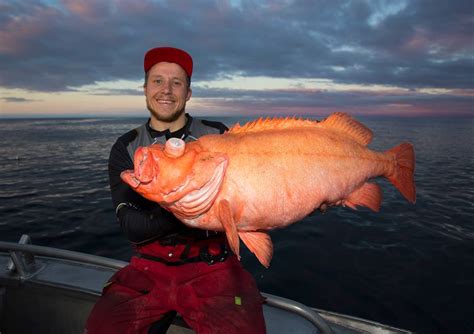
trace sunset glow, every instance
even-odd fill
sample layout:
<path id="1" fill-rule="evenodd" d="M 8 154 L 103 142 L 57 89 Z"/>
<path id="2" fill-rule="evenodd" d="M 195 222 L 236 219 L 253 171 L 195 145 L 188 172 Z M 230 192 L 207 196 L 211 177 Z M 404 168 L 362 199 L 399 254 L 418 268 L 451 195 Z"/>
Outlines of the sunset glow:
<path id="1" fill-rule="evenodd" d="M 472 9 L 470 1 L 443 2 L 438 6 L 429 6 L 422 1 L 346 1 L 329 4 L 263 1 L 203 1 L 198 8 L 190 1 L 65 1 L 13 2 L 1 5 L 0 28 L 0 117 L 21 116 L 102 116 L 147 115 L 143 94 L 143 55 L 149 48 L 166 45 L 183 48 L 193 55 L 195 68 L 192 81 L 193 95 L 187 110 L 195 115 L 283 115 L 326 114 L 333 111 L 345 111 L 360 115 L 447 116 L 473 116 L 474 88 L 474 47 Z"/>

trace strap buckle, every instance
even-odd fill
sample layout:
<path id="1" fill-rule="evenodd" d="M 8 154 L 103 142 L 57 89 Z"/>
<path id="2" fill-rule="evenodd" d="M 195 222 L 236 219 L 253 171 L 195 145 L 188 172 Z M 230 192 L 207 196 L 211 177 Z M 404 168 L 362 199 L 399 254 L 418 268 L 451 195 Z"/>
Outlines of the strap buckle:
<path id="1" fill-rule="evenodd" d="M 212 254 L 209 249 L 209 245 L 202 246 L 200 249 L 199 256 L 204 263 L 205 261 L 208 265 L 212 265 L 216 263 L 225 261 L 229 255 L 229 251 L 226 245 L 227 244 L 220 244 L 220 252 L 216 254 Z"/>

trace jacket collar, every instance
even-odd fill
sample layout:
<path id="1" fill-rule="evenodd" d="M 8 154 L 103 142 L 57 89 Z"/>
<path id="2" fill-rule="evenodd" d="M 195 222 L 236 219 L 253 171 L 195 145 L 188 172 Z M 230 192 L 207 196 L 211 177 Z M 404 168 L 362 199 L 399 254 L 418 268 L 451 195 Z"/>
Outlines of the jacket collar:
<path id="1" fill-rule="evenodd" d="M 168 129 L 163 131 L 158 131 L 152 128 L 151 128 L 150 124 L 151 118 L 147 120 L 146 126 L 147 130 L 151 136 L 151 137 L 155 139 L 164 136 L 167 141 L 170 138 L 180 138 L 184 140 L 189 134 L 190 133 L 190 129 L 193 119 L 188 113 L 185 114 L 186 118 L 186 122 L 184 126 L 180 129 L 176 131 L 172 132 Z"/>

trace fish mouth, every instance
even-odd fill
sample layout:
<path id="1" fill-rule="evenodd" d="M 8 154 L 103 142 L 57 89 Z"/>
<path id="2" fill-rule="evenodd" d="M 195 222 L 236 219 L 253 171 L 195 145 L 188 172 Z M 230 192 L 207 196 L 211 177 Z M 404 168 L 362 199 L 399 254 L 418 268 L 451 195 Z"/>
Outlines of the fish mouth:
<path id="1" fill-rule="evenodd" d="M 133 178 L 135 178 L 135 181 L 141 184 L 147 184 L 151 182 L 154 178 L 155 174 L 155 169 L 154 165 L 153 156 L 150 150 L 146 147 L 139 147 L 136 151 L 134 157 L 134 171 Z"/>
<path id="2" fill-rule="evenodd" d="M 122 172 L 121 172 L 120 176 L 122 180 L 133 188 L 135 189 L 139 187 L 141 183 L 141 181 L 135 177 L 134 170 L 126 170 Z"/>
<path id="3" fill-rule="evenodd" d="M 203 186 L 187 194 L 169 206 L 170 210 L 180 219 L 191 219 L 199 216 L 210 208 L 218 194 L 223 180 L 227 165 L 227 160 L 224 160 L 217 165 L 212 176 Z M 187 184 L 180 186 L 179 190 L 185 188 Z"/>

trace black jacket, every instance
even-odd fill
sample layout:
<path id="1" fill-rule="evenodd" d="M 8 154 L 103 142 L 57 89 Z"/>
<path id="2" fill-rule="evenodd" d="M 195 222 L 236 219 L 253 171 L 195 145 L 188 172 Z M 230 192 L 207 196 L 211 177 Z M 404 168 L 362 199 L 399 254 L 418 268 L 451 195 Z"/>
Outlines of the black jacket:
<path id="1" fill-rule="evenodd" d="M 108 165 L 110 186 L 113 204 L 116 211 L 118 220 L 123 231 L 132 243 L 141 244 L 159 239 L 164 239 L 170 236 L 180 236 L 201 238 L 205 231 L 189 228 L 182 223 L 169 212 L 163 209 L 156 203 L 142 197 L 121 180 L 120 175 L 122 171 L 134 168 L 133 157 L 135 150 L 140 146 L 147 146 L 157 142 L 164 144 L 171 137 L 181 138 L 187 141 L 195 140 L 203 135 L 224 133 L 228 128 L 222 123 L 194 119 L 186 113 L 187 121 L 184 127 L 176 132 L 164 131 L 160 132 L 152 129 L 149 125 L 150 121 L 118 138 L 111 150 Z"/>

